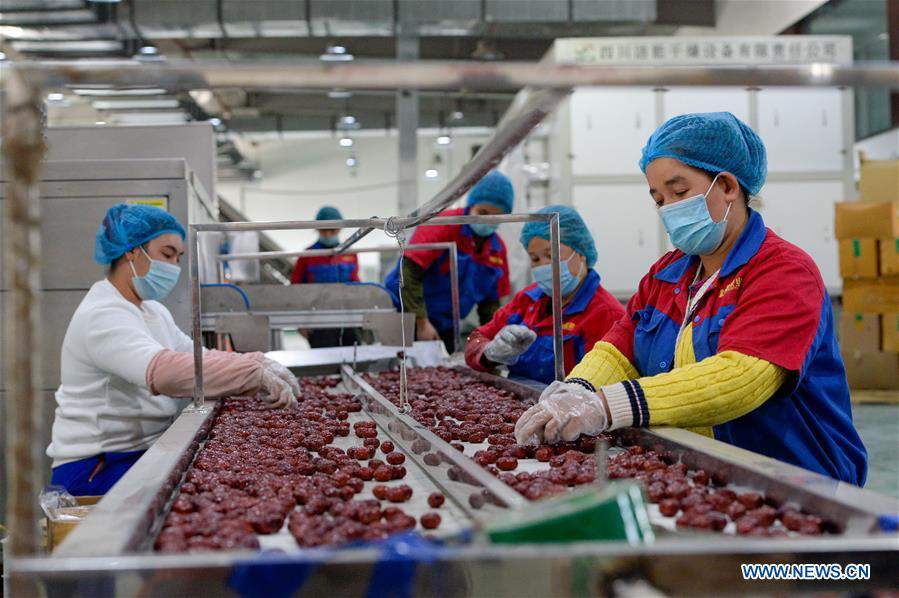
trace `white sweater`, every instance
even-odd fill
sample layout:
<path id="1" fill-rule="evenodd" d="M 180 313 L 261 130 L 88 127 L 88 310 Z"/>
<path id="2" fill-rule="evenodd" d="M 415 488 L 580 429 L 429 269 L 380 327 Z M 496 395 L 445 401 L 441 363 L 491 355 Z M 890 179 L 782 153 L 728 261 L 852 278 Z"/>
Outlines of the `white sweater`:
<path id="1" fill-rule="evenodd" d="M 123 452 L 147 449 L 171 424 L 189 400 L 151 394 L 146 385 L 146 371 L 152 359 L 160 350 L 193 351 L 192 340 L 178 328 L 167 308 L 156 301 L 143 301 L 140 308 L 126 300 L 107 279 L 94 283 L 73 316 L 64 338 L 61 355 L 61 384 L 55 395 L 57 404 L 52 430 L 52 441 L 46 452 L 53 460 L 53 466 L 91 457 L 104 452 Z"/>

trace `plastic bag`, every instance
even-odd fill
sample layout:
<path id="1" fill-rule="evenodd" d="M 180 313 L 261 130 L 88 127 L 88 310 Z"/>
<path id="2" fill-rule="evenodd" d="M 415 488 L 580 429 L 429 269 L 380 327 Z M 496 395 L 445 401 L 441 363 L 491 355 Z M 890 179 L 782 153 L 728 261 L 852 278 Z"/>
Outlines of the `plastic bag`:
<path id="1" fill-rule="evenodd" d="M 40 506 L 49 519 L 56 520 L 77 520 L 83 518 L 83 515 L 78 516 L 77 511 L 73 512 L 73 508 L 81 507 L 74 496 L 71 495 L 64 487 L 57 485 L 47 486 L 40 494 L 39 499 Z"/>

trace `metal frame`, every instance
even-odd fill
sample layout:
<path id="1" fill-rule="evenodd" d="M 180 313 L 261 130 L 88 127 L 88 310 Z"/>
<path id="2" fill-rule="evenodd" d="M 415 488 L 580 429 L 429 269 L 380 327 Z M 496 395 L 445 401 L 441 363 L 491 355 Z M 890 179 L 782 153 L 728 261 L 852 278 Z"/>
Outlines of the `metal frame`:
<path id="1" fill-rule="evenodd" d="M 388 253 L 402 251 L 398 246 L 378 246 L 380 247 L 351 248 L 339 253 L 336 248 L 320 249 L 311 249 L 296 251 L 284 251 L 254 252 L 238 254 L 221 254 L 215 257 L 220 264 L 218 269 L 219 281 L 225 283 L 223 262 L 246 260 L 257 260 L 296 257 L 312 257 L 323 256 L 328 257 L 341 254 L 380 253 Z M 405 250 L 431 250 L 438 249 L 448 251 L 451 283 L 451 298 L 454 326 L 454 335 L 453 352 L 459 351 L 461 339 L 460 327 L 461 323 L 459 301 L 458 260 L 457 247 L 455 242 L 425 243 L 406 246 Z"/>
<path id="2" fill-rule="evenodd" d="M 377 228 L 387 231 L 400 231 L 412 226 L 480 223 L 495 224 L 526 222 L 545 222 L 549 223 L 552 270 L 552 296 L 554 371 L 556 380 L 564 379 L 564 361 L 562 335 L 562 304 L 560 276 L 561 275 L 559 213 L 542 214 L 532 213 L 488 216 L 482 215 L 448 216 L 424 216 L 414 215 L 408 218 L 383 218 L 304 221 L 240 222 L 201 224 L 191 224 L 188 228 L 189 265 L 191 293 L 192 327 L 194 346 L 194 365 L 195 381 L 192 408 L 200 408 L 204 405 L 200 300 L 200 286 L 197 255 L 199 251 L 198 233 L 205 232 L 329 229 L 356 228 L 373 230 Z M 339 246 L 335 251 L 342 251 Z"/>

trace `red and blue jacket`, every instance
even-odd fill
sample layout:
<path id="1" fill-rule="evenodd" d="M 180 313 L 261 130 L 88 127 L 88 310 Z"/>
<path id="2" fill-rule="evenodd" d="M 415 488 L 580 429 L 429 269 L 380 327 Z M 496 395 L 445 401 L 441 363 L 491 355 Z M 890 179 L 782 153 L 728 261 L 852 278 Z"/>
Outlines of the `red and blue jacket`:
<path id="1" fill-rule="evenodd" d="M 749 412 L 711 427 L 716 439 L 857 485 L 863 485 L 867 468 L 867 453 L 852 422 L 849 390 L 834 327 L 831 301 L 815 263 L 806 253 L 766 228 L 760 215 L 750 209 L 747 224 L 689 325 L 692 335 L 692 347 L 696 363 L 726 352 L 749 356 L 783 368 L 787 375 L 774 394 Z M 640 378 L 624 382 L 631 398 L 634 426 L 653 426 L 653 405 L 646 387 L 672 369 L 675 359 L 675 342 L 686 311 L 689 293 L 700 259 L 674 250 L 654 264 L 628 305 L 626 317 L 618 322 L 596 347 L 611 345 L 632 364 Z M 580 378 L 593 357 L 589 354 L 571 375 Z"/>
<path id="2" fill-rule="evenodd" d="M 495 314 L 492 320 L 475 330 L 469 338 L 465 353 L 466 363 L 475 370 L 486 371 L 490 369 L 483 361 L 482 356 L 487 345 L 505 325 L 524 325 L 536 332 L 537 338 L 534 342 L 509 369 L 510 375 L 539 381 L 548 384 L 555 379 L 554 370 L 552 300 L 534 283 L 521 291 Z M 625 309 L 619 301 L 601 286 L 599 274 L 591 268 L 584 281 L 570 302 L 563 309 L 563 340 L 564 366 L 566 374 L 582 359 L 586 352 L 609 331 L 613 324 L 625 316 Z"/>
<path id="3" fill-rule="evenodd" d="M 447 242 L 455 242 L 457 246 L 460 308 L 460 317 L 464 319 L 474 306 L 483 301 L 498 300 L 511 292 L 507 254 L 504 242 L 496 233 L 491 234 L 478 250 L 473 232 L 468 225 L 426 225 L 417 227 L 408 244 Z M 424 295 L 428 318 L 435 328 L 442 333 L 453 330 L 448 251 L 442 250 L 410 250 L 405 251 L 405 258 L 413 261 L 425 270 Z M 399 310 L 399 262 L 385 279 L 385 286 L 393 296 L 394 302 Z M 455 216 L 467 214 L 466 208 L 444 210 L 439 216 Z"/>
<path id="4" fill-rule="evenodd" d="M 297 259 L 291 278 L 291 284 L 329 283 L 346 282 L 360 282 L 357 256 L 353 254 L 342 254 L 331 256 L 301 257 Z M 317 241 L 306 249 L 327 249 Z"/>

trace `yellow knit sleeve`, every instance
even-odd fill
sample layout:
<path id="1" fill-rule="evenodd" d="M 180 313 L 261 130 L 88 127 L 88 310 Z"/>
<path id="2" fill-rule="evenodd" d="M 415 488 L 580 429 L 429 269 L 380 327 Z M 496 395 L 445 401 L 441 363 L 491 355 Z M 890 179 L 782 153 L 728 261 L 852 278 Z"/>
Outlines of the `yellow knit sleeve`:
<path id="1" fill-rule="evenodd" d="M 698 362 L 676 368 L 669 372 L 602 387 L 612 415 L 612 428 L 631 426 L 648 426 L 702 427 L 717 425 L 737 418 L 755 409 L 773 395 L 786 379 L 788 371 L 769 362 L 733 351 L 725 351 Z"/>
<path id="2" fill-rule="evenodd" d="M 624 355 L 611 343 L 599 341 L 595 345 L 573 369 L 567 379 L 578 379 L 587 381 L 595 388 L 633 378 L 639 375 L 636 369 Z"/>

